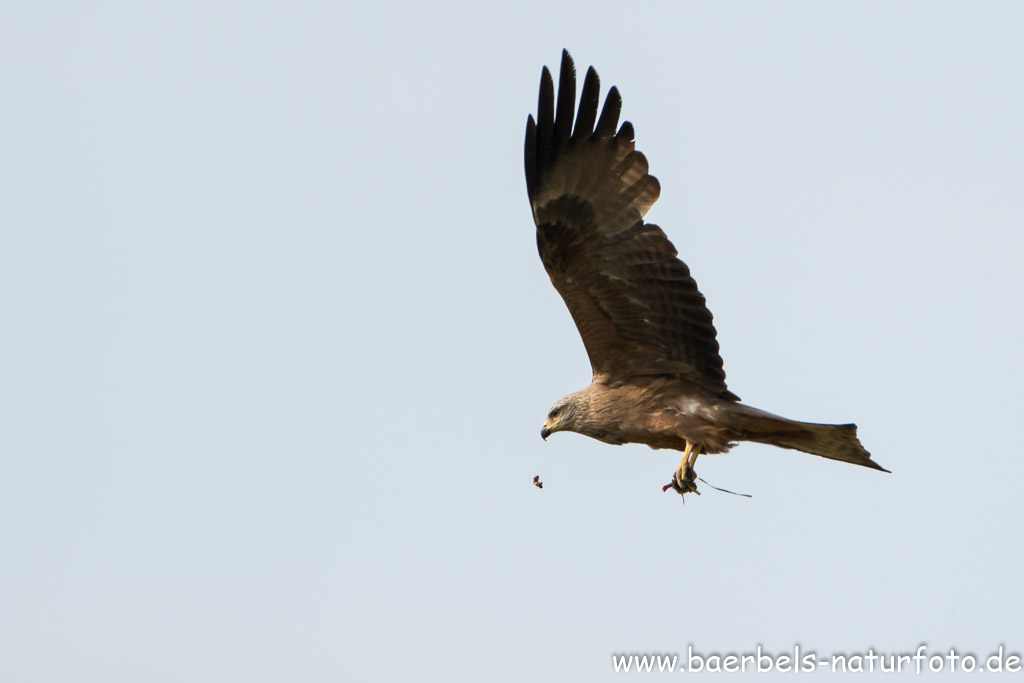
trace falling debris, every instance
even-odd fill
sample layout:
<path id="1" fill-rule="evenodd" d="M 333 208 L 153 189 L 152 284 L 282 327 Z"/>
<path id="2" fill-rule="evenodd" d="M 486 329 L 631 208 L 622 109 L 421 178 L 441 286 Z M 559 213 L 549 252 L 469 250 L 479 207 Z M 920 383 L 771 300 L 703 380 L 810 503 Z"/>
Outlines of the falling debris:
<path id="1" fill-rule="evenodd" d="M 543 488 L 543 483 L 540 479 L 538 475 L 533 478 L 533 485 L 538 488 L 541 489 Z"/>

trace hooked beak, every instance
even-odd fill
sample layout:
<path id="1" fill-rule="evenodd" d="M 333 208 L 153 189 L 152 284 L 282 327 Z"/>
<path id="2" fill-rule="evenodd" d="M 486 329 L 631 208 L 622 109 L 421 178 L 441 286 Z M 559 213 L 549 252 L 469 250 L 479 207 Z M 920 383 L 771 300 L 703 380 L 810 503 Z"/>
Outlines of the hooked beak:
<path id="1" fill-rule="evenodd" d="M 541 432 L 541 436 L 543 440 L 546 440 L 551 433 L 551 429 L 546 426 L 542 428 Z"/>

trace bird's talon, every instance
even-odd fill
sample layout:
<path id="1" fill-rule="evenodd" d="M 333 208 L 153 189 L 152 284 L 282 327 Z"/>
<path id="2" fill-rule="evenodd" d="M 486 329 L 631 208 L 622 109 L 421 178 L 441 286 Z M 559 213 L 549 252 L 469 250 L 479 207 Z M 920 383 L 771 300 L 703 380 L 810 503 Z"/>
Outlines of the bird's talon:
<path id="1" fill-rule="evenodd" d="M 685 466 L 679 468 L 674 474 L 672 482 L 663 487 L 663 492 L 671 488 L 682 496 L 688 493 L 700 494 L 696 486 L 696 475 L 694 470 L 689 467 Z"/>

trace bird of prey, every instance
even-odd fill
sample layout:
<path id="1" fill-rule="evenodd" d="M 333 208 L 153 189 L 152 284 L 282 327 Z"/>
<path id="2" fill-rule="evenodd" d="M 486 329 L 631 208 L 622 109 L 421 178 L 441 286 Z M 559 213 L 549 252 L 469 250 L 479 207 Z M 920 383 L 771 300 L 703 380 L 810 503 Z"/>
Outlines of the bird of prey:
<path id="1" fill-rule="evenodd" d="M 727 388 L 712 316 L 689 270 L 662 229 L 642 219 L 660 195 L 659 182 L 649 174 L 646 156 L 635 150 L 633 126 L 627 121 L 618 126 L 622 100 L 615 86 L 609 90 L 599 116 L 599 78 L 592 66 L 587 72 L 576 111 L 576 75 L 572 57 L 563 50 L 557 99 L 548 67 L 542 70 L 537 118 L 528 117 L 525 141 L 525 175 L 541 260 L 553 284 L 563 298 L 584 342 L 593 370 L 592 384 L 555 402 L 540 431 L 543 438 L 560 431 L 576 432 L 610 444 L 641 443 L 656 449 L 682 450 L 683 458 L 668 487 L 681 494 L 696 492 L 695 462 L 700 455 L 726 452 L 739 441 L 763 443 L 883 471 L 861 444 L 854 424 L 816 424 L 795 421 L 746 405 Z"/>

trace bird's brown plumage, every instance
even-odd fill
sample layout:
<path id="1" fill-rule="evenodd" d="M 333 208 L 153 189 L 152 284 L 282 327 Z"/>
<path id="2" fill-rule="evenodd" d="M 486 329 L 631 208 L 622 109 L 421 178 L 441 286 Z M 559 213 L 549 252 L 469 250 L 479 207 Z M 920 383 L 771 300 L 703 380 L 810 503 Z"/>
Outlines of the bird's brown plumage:
<path id="1" fill-rule="evenodd" d="M 554 406 L 542 434 L 563 430 L 577 431 L 609 443 L 639 442 L 658 448 L 683 448 L 688 442 L 704 452 L 723 452 L 733 441 L 759 441 L 879 469 L 858 441 L 854 425 L 820 425 L 796 422 L 743 405 L 727 387 L 712 316 L 686 265 L 677 258 L 677 251 L 659 226 L 644 223 L 643 217 L 660 195 L 659 182 L 649 174 L 646 157 L 635 149 L 633 126 L 628 122 L 618 125 L 622 101 L 616 87 L 610 89 L 598 116 L 600 83 L 594 68 L 587 69 L 577 110 L 575 68 L 569 53 L 563 50 L 557 98 L 549 69 L 542 70 L 537 119 L 528 117 L 524 156 L 528 193 L 537 229 L 538 250 L 548 275 L 565 302 L 584 342 L 593 370 L 593 383 L 587 389 L 568 396 Z"/>

